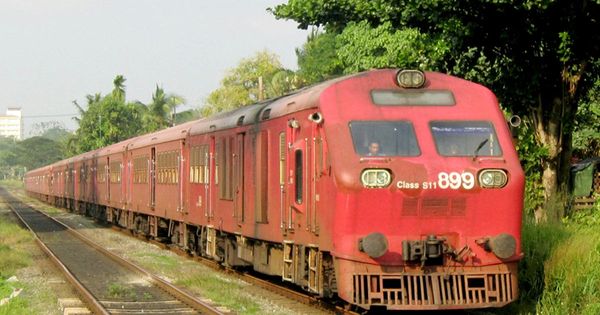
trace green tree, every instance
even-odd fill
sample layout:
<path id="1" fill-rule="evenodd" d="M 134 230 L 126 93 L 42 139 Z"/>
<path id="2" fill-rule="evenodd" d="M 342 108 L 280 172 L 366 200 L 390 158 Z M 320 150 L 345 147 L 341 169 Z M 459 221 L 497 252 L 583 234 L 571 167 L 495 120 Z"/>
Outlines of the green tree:
<path id="1" fill-rule="evenodd" d="M 444 61 L 450 51 L 445 39 L 420 32 L 418 28 L 411 28 L 395 29 L 390 22 L 386 22 L 376 27 L 372 27 L 365 20 L 357 23 L 351 22 L 338 36 L 338 55 L 344 73 L 355 73 L 366 69 L 391 67 L 404 68 L 439 69 L 443 67 Z"/>
<path id="2" fill-rule="evenodd" d="M 14 138 L 11 138 L 0 136 L 0 179 L 13 178 L 15 174 L 15 168 L 18 164 L 19 159 L 15 152 L 16 150 L 17 143 Z"/>
<path id="3" fill-rule="evenodd" d="M 189 109 L 191 110 L 186 110 L 181 112 L 177 112 L 175 115 L 175 120 L 174 124 L 176 125 L 184 123 L 190 121 L 199 119 L 201 117 L 201 113 L 200 110 L 196 109 Z"/>
<path id="4" fill-rule="evenodd" d="M 355 26 L 367 34 L 384 26 L 384 38 L 410 29 L 418 31 L 415 43 L 430 41 L 441 50 L 434 52 L 443 60 L 426 62 L 424 66 L 461 76 L 485 84 L 494 90 L 504 106 L 531 118 L 536 140 L 547 152 L 541 163 L 543 170 L 542 181 L 546 200 L 551 200 L 568 181 L 570 159 L 572 147 L 573 119 L 580 101 L 593 84 L 591 64 L 600 57 L 600 32 L 589 31 L 599 29 L 600 0 L 587 1 L 529 0 L 522 1 L 500 0 L 483 0 L 464 2 L 429 0 L 417 1 L 373 0 L 290 0 L 285 4 L 279 5 L 272 9 L 276 17 L 295 20 L 302 29 L 311 26 L 324 26 L 326 30 L 340 34 Z M 362 36 L 363 40 L 356 40 L 354 45 L 366 47 L 374 44 L 380 48 L 374 54 L 392 61 L 397 50 L 391 49 L 385 44 L 377 45 L 379 38 Z M 409 60 L 407 64 L 420 64 L 420 60 Z M 364 70 L 365 65 L 360 65 L 351 70 Z M 388 66 L 383 62 L 377 62 L 376 67 Z M 360 47 L 353 47 L 353 51 L 360 51 Z M 432 54 L 428 47 L 424 52 Z M 406 56 L 413 59 L 419 56 Z"/>
<path id="5" fill-rule="evenodd" d="M 74 104 L 79 110 L 81 117 L 76 119 L 79 125 L 79 127 L 72 138 L 68 141 L 67 146 L 71 154 L 82 153 L 112 144 L 129 138 L 138 135 L 144 131 L 142 120 L 146 110 L 145 106 L 138 102 L 126 103 L 124 85 L 125 79 L 121 76 L 117 76 L 113 82 L 114 88 L 111 93 L 105 96 L 98 94 L 86 96 L 87 105 L 85 109 L 74 100 Z"/>
<path id="6" fill-rule="evenodd" d="M 573 138 L 574 153 L 580 158 L 595 157 L 600 156 L 600 71 L 595 71 L 596 78 L 592 87 L 580 103 L 576 116 Z M 595 67 L 600 68 L 600 61 L 595 63 Z"/>
<path id="7" fill-rule="evenodd" d="M 221 82 L 221 86 L 209 94 L 202 112 L 203 116 L 208 116 L 220 112 L 231 110 L 246 105 L 258 102 L 259 100 L 279 96 L 293 89 L 297 88 L 294 78 L 285 79 L 290 73 L 282 74 L 280 73 L 285 70 L 282 66 L 277 55 L 266 51 L 262 51 L 249 58 L 244 59 L 234 68 L 229 70 Z M 278 75 L 276 79 L 276 87 L 271 86 L 273 78 Z M 261 90 L 258 82 L 262 80 L 263 85 Z M 287 85 L 283 84 L 286 80 L 291 83 Z"/>
<path id="8" fill-rule="evenodd" d="M 14 151 L 16 156 L 18 157 L 18 165 L 24 166 L 28 170 L 30 170 L 51 164 L 64 158 L 63 148 L 60 142 L 39 136 L 29 138 L 17 143 L 17 145 Z"/>
<path id="9" fill-rule="evenodd" d="M 301 80 L 309 84 L 320 82 L 342 74 L 344 69 L 338 56 L 337 51 L 337 34 L 332 32 L 320 32 L 318 28 L 313 28 L 306 41 L 301 48 L 296 49 L 299 69 L 297 73 Z"/>
<path id="10" fill-rule="evenodd" d="M 172 94 L 166 94 L 162 88 L 157 85 L 155 91 L 152 96 L 152 102 L 147 105 L 148 110 L 144 118 L 144 124 L 147 132 L 150 132 L 158 130 L 174 125 L 174 118 L 172 114 L 175 108 L 185 102 L 182 97 Z"/>

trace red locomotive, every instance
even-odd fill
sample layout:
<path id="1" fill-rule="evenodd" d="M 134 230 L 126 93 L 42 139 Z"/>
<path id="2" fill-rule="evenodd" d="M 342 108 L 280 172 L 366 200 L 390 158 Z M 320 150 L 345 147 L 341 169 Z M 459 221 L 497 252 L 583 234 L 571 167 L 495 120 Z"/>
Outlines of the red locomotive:
<path id="1" fill-rule="evenodd" d="M 27 190 L 46 201 L 85 213 L 174 244 L 196 254 L 211 257 L 229 266 L 246 266 L 262 273 L 274 275 L 321 296 L 334 296 L 365 309 L 374 307 L 392 310 L 499 307 L 517 299 L 517 262 L 522 258 L 520 238 L 524 177 L 505 119 L 492 92 L 477 84 L 441 73 L 385 69 L 366 72 L 331 80 L 283 97 L 128 140 L 29 172 L 25 180 Z"/>

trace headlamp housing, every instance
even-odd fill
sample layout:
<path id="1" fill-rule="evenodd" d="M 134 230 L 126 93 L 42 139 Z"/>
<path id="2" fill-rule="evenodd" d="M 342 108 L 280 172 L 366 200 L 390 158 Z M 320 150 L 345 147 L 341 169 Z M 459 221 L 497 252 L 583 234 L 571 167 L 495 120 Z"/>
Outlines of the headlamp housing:
<path id="1" fill-rule="evenodd" d="M 383 188 L 388 186 L 391 182 L 392 175 L 390 171 L 386 169 L 364 169 L 361 175 L 361 181 L 364 187 L 371 188 Z"/>
<path id="2" fill-rule="evenodd" d="M 507 183 L 507 174 L 505 170 L 499 169 L 485 169 L 480 171 L 478 177 L 480 186 L 483 188 L 500 188 L 504 187 Z"/>

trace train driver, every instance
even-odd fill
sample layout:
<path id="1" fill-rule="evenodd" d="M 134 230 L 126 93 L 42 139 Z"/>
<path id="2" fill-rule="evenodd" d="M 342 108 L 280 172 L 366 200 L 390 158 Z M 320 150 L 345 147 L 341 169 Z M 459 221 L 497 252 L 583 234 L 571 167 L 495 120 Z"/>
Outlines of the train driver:
<path id="1" fill-rule="evenodd" d="M 380 143 L 376 141 L 374 141 L 370 143 L 368 149 L 368 156 L 378 156 L 382 155 L 380 151 Z"/>

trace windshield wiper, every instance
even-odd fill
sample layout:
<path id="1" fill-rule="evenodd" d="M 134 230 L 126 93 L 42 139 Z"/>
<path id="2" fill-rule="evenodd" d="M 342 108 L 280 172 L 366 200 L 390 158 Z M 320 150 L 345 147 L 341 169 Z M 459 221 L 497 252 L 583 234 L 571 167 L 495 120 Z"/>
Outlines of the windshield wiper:
<path id="1" fill-rule="evenodd" d="M 479 150 L 481 150 L 481 149 L 489 140 L 490 139 L 486 138 L 482 141 L 481 141 L 475 150 L 473 154 L 473 159 L 475 160 L 477 158 Z"/>

